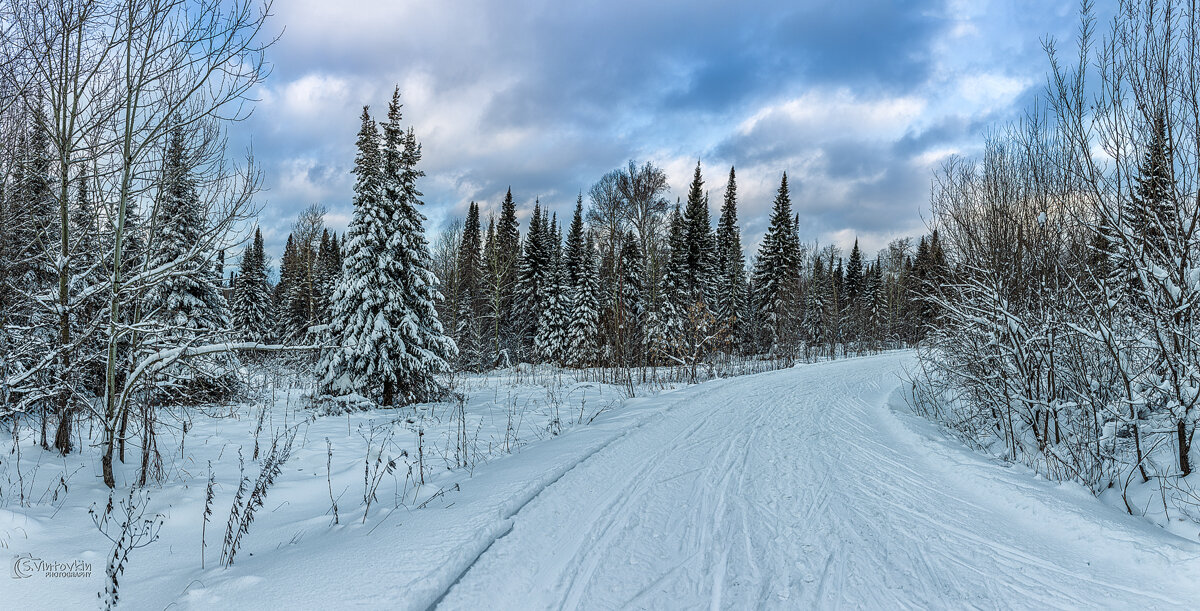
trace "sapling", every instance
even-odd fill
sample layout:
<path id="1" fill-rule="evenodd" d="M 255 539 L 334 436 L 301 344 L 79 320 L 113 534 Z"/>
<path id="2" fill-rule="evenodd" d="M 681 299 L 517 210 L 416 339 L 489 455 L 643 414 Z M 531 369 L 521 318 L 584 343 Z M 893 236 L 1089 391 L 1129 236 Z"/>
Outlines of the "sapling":
<path id="1" fill-rule="evenodd" d="M 115 545 L 108 559 L 104 589 L 97 594 L 104 609 L 110 610 L 116 607 L 119 601 L 120 578 L 128 564 L 129 555 L 132 550 L 147 546 L 157 540 L 165 520 L 163 514 L 156 514 L 151 518 L 145 517 L 150 498 L 146 493 L 135 497 L 135 488 L 130 488 L 128 498 L 118 501 L 119 516 L 111 491 L 106 506 L 102 511 L 98 511 L 94 503 L 89 509 L 89 513 L 98 530 Z"/>
<path id="2" fill-rule="evenodd" d="M 362 435 L 367 442 L 367 450 L 364 462 L 364 489 L 363 498 L 365 507 L 363 519 L 364 524 L 372 503 L 376 498 L 376 492 L 381 481 L 384 476 L 393 473 L 396 467 L 396 458 L 389 457 L 385 463 L 382 458 L 384 448 L 393 435 L 393 430 L 389 427 L 372 458 L 372 451 L 374 447 L 376 430 L 373 426 L 367 435 Z M 407 451 L 401 451 L 401 457 L 407 456 Z"/>
<path id="3" fill-rule="evenodd" d="M 226 548 L 223 557 L 226 566 L 231 565 L 241 544 L 242 535 L 247 534 L 255 515 L 256 510 L 263 506 L 267 492 L 281 473 L 283 464 L 288 460 L 295 434 L 294 430 L 290 435 L 286 432 L 278 434 L 274 437 L 259 474 L 240 514 L 236 530 L 226 533 Z M 238 514 L 236 505 L 231 517 Z M 243 484 L 249 480 L 243 477 Z M 239 501 L 240 497 L 235 499 L 235 504 Z M 244 489 L 240 486 L 239 493 Z"/>
<path id="4" fill-rule="evenodd" d="M 233 500 L 223 542 L 220 563 L 227 566 L 232 562 L 231 548 L 234 542 L 234 535 L 238 528 L 242 509 L 242 500 L 249 482 L 244 470 L 244 460 L 240 447 L 238 451 L 239 459 L 239 485 Z"/>
<path id="5" fill-rule="evenodd" d="M 209 460 L 209 476 L 207 482 L 205 494 L 205 505 L 203 514 L 202 529 L 202 547 L 201 552 L 202 570 L 205 566 L 205 560 L 204 551 L 207 546 L 206 541 L 206 527 L 211 515 L 213 514 L 212 509 L 214 498 L 215 475 L 212 469 L 212 464 Z"/>
<path id="6" fill-rule="evenodd" d="M 332 453 L 332 447 L 330 439 L 326 436 L 327 450 L 327 483 L 335 525 L 339 523 L 338 510 L 337 502 L 332 493 L 331 473 Z"/>

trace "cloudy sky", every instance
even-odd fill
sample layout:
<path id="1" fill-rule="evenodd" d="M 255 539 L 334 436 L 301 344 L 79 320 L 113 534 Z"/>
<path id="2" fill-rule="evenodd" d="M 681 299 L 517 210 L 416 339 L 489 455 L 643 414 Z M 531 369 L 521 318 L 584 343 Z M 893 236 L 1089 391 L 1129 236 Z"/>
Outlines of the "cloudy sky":
<path id="1" fill-rule="evenodd" d="M 947 155 L 975 153 L 986 127 L 1016 118 L 1043 88 L 1047 63 L 1040 41 L 1048 34 L 1069 41 L 1077 25 L 1075 0 L 822 1 L 818 0 L 716 2 L 707 1 L 395 0 L 278 0 L 271 25 L 284 33 L 269 55 L 273 68 L 252 118 L 238 130 L 266 171 L 262 222 L 271 252 L 277 257 L 295 214 L 313 202 L 327 206 L 327 224 L 341 232 L 350 220 L 353 145 L 363 104 L 382 117 L 393 86 L 400 85 L 407 120 L 424 145 L 424 190 L 430 236 L 474 201 L 481 202 L 486 220 L 510 185 L 523 213 L 528 213 L 536 196 L 562 216 L 599 176 L 631 159 L 653 162 L 668 171 L 673 199 L 685 196 L 695 162 L 700 159 L 714 208 L 719 206 L 731 164 L 737 167 L 743 236 L 748 249 L 757 247 L 781 173 L 787 171 L 805 239 L 849 246 L 857 236 L 871 254 L 895 236 L 920 234 L 931 174 Z"/>

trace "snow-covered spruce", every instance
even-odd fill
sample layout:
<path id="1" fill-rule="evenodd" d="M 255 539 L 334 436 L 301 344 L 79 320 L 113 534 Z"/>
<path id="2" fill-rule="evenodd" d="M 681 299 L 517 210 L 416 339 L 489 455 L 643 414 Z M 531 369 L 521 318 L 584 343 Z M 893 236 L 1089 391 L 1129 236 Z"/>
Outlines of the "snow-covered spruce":
<path id="1" fill-rule="evenodd" d="M 147 268 L 174 268 L 171 274 L 149 291 L 144 305 L 145 319 L 155 329 L 143 346 L 150 352 L 227 341 L 231 322 L 228 305 L 215 283 L 208 253 L 195 254 L 195 250 L 203 247 L 201 240 L 206 222 L 186 151 L 185 131 L 177 126 L 172 132 L 163 170 L 157 215 L 161 219 L 149 255 Z M 237 372 L 240 365 L 234 353 L 213 352 L 160 371 L 156 385 L 164 395 L 188 401 L 208 401 L 230 396 L 241 384 Z"/>
<path id="2" fill-rule="evenodd" d="M 388 406 L 431 400 L 443 395 L 445 388 L 437 376 L 450 372 L 449 361 L 457 355 L 456 345 L 444 332 L 434 305 L 440 297 L 430 265 L 430 254 L 423 233 L 416 180 L 422 173 L 415 167 L 421 156 L 413 131 L 404 132 L 400 126 L 400 106 L 398 89 L 391 102 L 381 144 L 378 127 L 364 106 L 355 162 L 355 215 L 346 236 L 343 272 L 334 294 L 329 334 L 335 346 L 325 351 L 318 366 L 325 392 L 334 395 L 361 394 Z"/>
<path id="3" fill-rule="evenodd" d="M 239 275 L 236 280 L 233 293 L 233 325 L 242 340 L 261 342 L 269 340 L 272 321 L 272 307 L 271 290 L 267 275 L 265 260 L 264 245 L 261 229 L 256 228 L 253 240 L 242 256 Z"/>

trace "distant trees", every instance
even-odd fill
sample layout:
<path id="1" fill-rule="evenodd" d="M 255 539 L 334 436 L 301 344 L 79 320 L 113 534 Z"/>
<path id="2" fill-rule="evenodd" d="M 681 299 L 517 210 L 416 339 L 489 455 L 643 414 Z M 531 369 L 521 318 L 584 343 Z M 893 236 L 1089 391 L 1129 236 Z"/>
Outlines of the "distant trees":
<path id="1" fill-rule="evenodd" d="M 328 301 L 328 290 L 331 285 L 331 274 L 337 261 L 331 260 L 321 262 L 322 240 L 326 241 L 324 251 L 328 259 L 340 259 L 339 253 L 335 253 L 323 221 L 325 210 L 321 205 L 311 205 L 298 216 L 287 239 L 287 245 L 280 263 L 280 280 L 274 291 L 274 306 L 278 316 L 276 323 L 276 335 L 284 341 L 298 343 L 305 341 L 310 326 L 327 323 L 326 312 L 331 305 Z"/>
<path id="2" fill-rule="evenodd" d="M 840 256 L 810 261 L 800 244 L 794 211 L 784 210 L 777 223 L 784 261 L 764 250 L 749 275 L 738 222 L 738 191 L 732 167 L 716 226 L 699 160 L 685 200 L 669 206 L 667 174 L 653 163 L 632 161 L 605 174 L 578 197 L 569 223 L 535 197 L 524 235 L 525 204 L 508 189 L 495 216 L 474 201 L 432 250 L 425 237 L 419 187 L 421 148 L 412 129 L 402 127 L 398 92 L 380 124 L 364 110 L 355 161 L 354 220 L 343 236 L 325 226 L 325 210 L 316 204 L 300 213 L 274 266 L 252 205 L 262 180 L 253 162 L 232 163 L 227 147 L 228 121 L 244 118 L 248 93 L 264 78 L 263 4 L 250 0 L 215 2 L 104 0 L 93 2 L 31 2 L 6 4 L 0 51 L 0 245 L 0 420 L 29 419 L 46 447 L 70 453 L 94 430 L 104 482 L 115 486 L 114 460 L 124 461 L 126 441 L 142 436 L 142 483 L 154 479 L 156 421 L 160 405 L 227 399 L 245 390 L 245 365 L 262 366 L 256 352 L 306 350 L 316 357 L 321 393 L 359 395 L 387 406 L 436 399 L 453 369 L 481 370 L 525 361 L 619 370 L 625 378 L 661 365 L 689 371 L 735 356 L 756 356 L 776 345 L 809 350 L 818 334 L 831 353 L 900 345 L 914 336 L 901 331 L 910 315 L 900 308 L 914 264 L 876 265 L 878 290 L 864 258 L 847 269 L 877 302 L 869 332 L 829 332 L 841 319 L 822 296 L 820 324 L 811 337 L 798 322 L 808 312 L 806 296 L 842 282 Z M 761 308 L 763 291 L 787 295 L 769 308 Z M 775 314 L 795 319 L 776 330 Z"/>
<path id="3" fill-rule="evenodd" d="M 442 253 L 438 260 L 455 260 L 436 267 L 444 286 L 452 287 L 454 306 L 442 306 L 456 321 L 452 334 L 461 349 L 459 367 L 478 368 L 521 361 L 610 366 L 621 371 L 658 366 L 681 366 L 690 371 L 717 358 L 766 353 L 785 359 L 877 350 L 916 342 L 934 315 L 922 284 L 935 285 L 949 276 L 933 269 L 946 267 L 937 236 L 923 237 L 917 263 L 905 240 L 897 241 L 870 263 L 856 243 L 847 262 L 834 247 L 811 251 L 801 243 L 785 175 L 782 179 L 769 230 L 749 273 L 738 227 L 736 170 L 731 167 L 719 219 L 714 229 L 700 163 L 696 164 L 686 202 L 669 209 L 665 201 L 666 177 L 655 165 L 632 163 L 603 175 L 588 191 L 591 208 L 585 208 L 581 193 L 566 232 L 537 198 L 524 236 L 514 230 L 518 207 L 510 189 L 505 195 L 498 218 L 489 219 L 486 234 L 473 201 L 461 229 L 443 233 Z M 509 226 L 504 238 L 497 227 Z"/>
<path id="4" fill-rule="evenodd" d="M 273 305 L 261 230 L 256 228 L 253 240 L 243 253 L 233 293 L 233 328 L 243 341 L 266 342 L 272 335 Z"/>

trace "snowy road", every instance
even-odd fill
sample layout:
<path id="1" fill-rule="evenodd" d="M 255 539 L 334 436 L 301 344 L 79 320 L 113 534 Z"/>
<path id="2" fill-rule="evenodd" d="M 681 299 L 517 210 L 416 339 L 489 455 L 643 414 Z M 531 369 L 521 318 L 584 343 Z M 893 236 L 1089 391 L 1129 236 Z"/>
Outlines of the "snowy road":
<path id="1" fill-rule="evenodd" d="M 1028 608 L 1127 607 L 1193 608 L 1200 600 L 1200 547 L 1103 506 L 1075 487 L 1054 485 L 980 458 L 913 418 L 896 415 L 885 405 L 911 355 L 898 354 L 834 362 L 712 383 L 684 391 L 689 398 L 599 450 L 544 489 L 512 517 L 512 530 L 491 544 L 438 602 L 443 609 L 520 608 L 871 608 L 932 607 Z"/>

